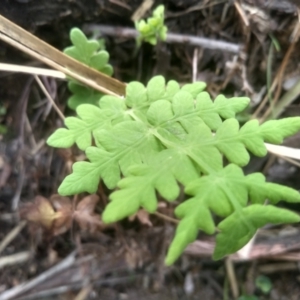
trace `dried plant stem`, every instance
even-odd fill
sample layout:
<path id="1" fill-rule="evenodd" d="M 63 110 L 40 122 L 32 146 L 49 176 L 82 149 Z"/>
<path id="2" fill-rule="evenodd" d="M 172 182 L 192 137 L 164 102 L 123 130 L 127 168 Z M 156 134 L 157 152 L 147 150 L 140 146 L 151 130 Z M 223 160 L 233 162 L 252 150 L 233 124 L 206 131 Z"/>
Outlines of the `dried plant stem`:
<path id="1" fill-rule="evenodd" d="M 161 218 L 173 223 L 178 224 L 179 222 L 179 220 L 177 220 L 164 214 L 157 212 L 154 213 L 154 214 Z"/>
<path id="2" fill-rule="evenodd" d="M 233 299 L 237 299 L 239 295 L 239 292 L 238 285 L 235 272 L 234 267 L 233 261 L 228 257 L 227 259 L 226 257 L 225 263 L 226 271 L 229 281 L 233 297 L 235 298 Z"/>
<path id="3" fill-rule="evenodd" d="M 62 79 L 66 79 L 66 75 L 62 72 L 49 69 L 33 67 L 20 65 L 8 64 L 4 63 L 0 63 L 0 71 L 14 72 L 23 73 L 40 75 L 57 78 Z"/>
<path id="4" fill-rule="evenodd" d="M 177 43 L 186 44 L 203 47 L 204 48 L 225 51 L 235 53 L 239 53 L 241 49 L 240 45 L 219 40 L 215 40 L 196 36 L 179 34 L 171 33 L 167 33 L 166 43 Z M 136 38 L 139 34 L 137 30 L 130 28 L 109 26 L 105 25 L 89 24 L 84 26 L 84 31 L 99 31 L 102 33 L 100 34 L 115 36 L 131 38 Z"/>
<path id="5" fill-rule="evenodd" d="M 104 93 L 116 96 L 124 96 L 125 92 L 126 84 L 93 69 L 66 55 L 28 32 L 7 19 L 0 15 L 0 39 L 50 66 L 55 69 L 71 77 L 88 86 Z"/>
<path id="6" fill-rule="evenodd" d="M 9 232 L 1 242 L 0 245 L 0 254 L 6 247 L 6 246 L 10 244 L 10 243 L 19 233 L 25 226 L 27 222 L 25 221 L 21 221 L 16 227 Z"/>
<path id="7" fill-rule="evenodd" d="M 54 108 L 57 113 L 63 121 L 65 118 L 64 114 L 62 113 L 56 104 L 54 100 L 49 93 L 42 82 L 37 75 L 34 75 L 34 77 L 40 87 L 47 98 Z"/>
<path id="8" fill-rule="evenodd" d="M 47 279 L 56 274 L 58 274 L 72 265 L 73 265 L 76 260 L 75 257 L 76 252 L 73 252 L 66 258 L 58 264 L 41 274 L 37 277 L 25 283 L 19 285 L 6 291 L 1 294 L 0 295 L 0 300 L 6 300 L 13 299 L 17 296 L 33 288 L 41 283 L 46 281 Z"/>

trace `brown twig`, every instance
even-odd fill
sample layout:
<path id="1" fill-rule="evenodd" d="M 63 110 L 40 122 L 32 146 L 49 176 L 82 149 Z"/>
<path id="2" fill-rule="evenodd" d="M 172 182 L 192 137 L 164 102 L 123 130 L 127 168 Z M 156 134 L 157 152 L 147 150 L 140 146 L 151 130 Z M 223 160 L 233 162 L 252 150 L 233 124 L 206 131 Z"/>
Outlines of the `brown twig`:
<path id="1" fill-rule="evenodd" d="M 17 296 L 33 288 L 39 284 L 43 282 L 55 274 L 57 274 L 71 266 L 76 261 L 75 256 L 76 252 L 73 252 L 66 258 L 58 264 L 41 274 L 37 277 L 26 283 L 24 283 L 4 292 L 0 295 L 0 300 L 6 300 L 13 299 Z"/>
<path id="2" fill-rule="evenodd" d="M 199 46 L 204 48 L 225 51 L 235 53 L 239 53 L 241 49 L 240 45 L 219 40 L 215 40 L 196 36 L 179 34 L 171 33 L 167 33 L 166 43 L 174 43 L 187 44 L 195 46 Z M 83 27 L 83 30 L 88 32 L 97 30 L 101 32 L 101 34 L 113 36 L 132 38 L 136 38 L 139 34 L 137 30 L 130 28 L 122 27 L 118 27 L 103 25 L 92 24 L 88 24 Z"/>
<path id="3" fill-rule="evenodd" d="M 163 219 L 173 223 L 178 224 L 179 222 L 179 220 L 177 220 L 164 214 L 157 212 L 154 213 L 154 214 Z"/>
<path id="4" fill-rule="evenodd" d="M 0 245 L 0 253 L 5 249 L 8 244 L 14 239 L 25 226 L 27 222 L 25 221 L 21 221 L 18 225 L 9 232 L 1 242 Z"/>
<path id="5" fill-rule="evenodd" d="M 51 104 L 61 119 L 64 120 L 65 118 L 64 114 L 62 113 L 56 104 L 54 100 L 49 93 L 42 82 L 37 75 L 34 75 L 34 77 L 36 81 L 45 95 L 48 100 Z"/>

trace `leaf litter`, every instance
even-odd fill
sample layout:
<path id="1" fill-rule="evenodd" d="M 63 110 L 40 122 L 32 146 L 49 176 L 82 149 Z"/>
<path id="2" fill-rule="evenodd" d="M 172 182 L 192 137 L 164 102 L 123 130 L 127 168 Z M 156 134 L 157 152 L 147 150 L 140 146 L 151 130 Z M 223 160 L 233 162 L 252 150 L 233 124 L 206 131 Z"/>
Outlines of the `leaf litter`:
<path id="1" fill-rule="evenodd" d="M 52 195 L 49 200 L 47 198 L 40 196 L 35 197 L 32 202 L 27 203 L 20 208 L 20 215 L 21 219 L 28 220 L 33 226 L 42 228 L 46 232 L 54 236 L 62 234 L 71 229 L 73 222 L 77 223 L 80 229 L 87 231 L 94 232 L 104 227 L 100 215 L 94 212 L 99 199 L 98 195 L 89 195 L 80 200 L 74 209 L 71 201 L 69 198 L 58 195 Z"/>

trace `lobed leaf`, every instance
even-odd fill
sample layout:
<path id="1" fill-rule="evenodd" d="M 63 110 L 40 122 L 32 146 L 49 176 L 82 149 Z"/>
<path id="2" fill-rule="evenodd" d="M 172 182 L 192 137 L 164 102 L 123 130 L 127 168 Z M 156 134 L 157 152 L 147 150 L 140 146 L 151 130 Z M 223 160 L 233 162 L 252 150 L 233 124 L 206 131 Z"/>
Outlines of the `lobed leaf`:
<path id="1" fill-rule="evenodd" d="M 174 201 L 180 193 L 180 183 L 191 198 L 178 205 L 175 211 L 176 216 L 181 219 L 166 259 L 167 264 L 173 263 L 181 254 L 189 243 L 196 239 L 199 229 L 211 235 L 215 232 L 214 214 L 224 219 L 217 227 L 222 231 L 218 236 L 214 258 L 219 258 L 235 251 L 249 241 L 257 229 L 267 223 L 298 222 L 300 218 L 294 213 L 275 208 L 271 205 L 263 206 L 267 198 L 272 205 L 281 200 L 300 202 L 300 193 L 290 188 L 267 182 L 262 174 L 256 173 L 245 176 L 241 168 L 249 162 L 249 151 L 258 156 L 266 155 L 265 141 L 279 143 L 286 137 L 293 134 L 300 129 L 300 118 L 290 118 L 277 121 L 269 121 L 261 125 L 255 120 L 247 121 L 241 128 L 234 116 L 248 105 L 249 98 L 233 98 L 227 99 L 221 95 L 213 101 L 207 93 L 203 91 L 205 83 L 185 84 L 181 89 L 176 81 L 165 82 L 163 76 L 156 76 L 150 80 L 146 86 L 138 82 L 132 82 L 127 85 L 125 99 L 109 96 L 99 96 L 73 82 L 69 85 L 74 92 L 74 99 L 84 97 L 93 104 L 79 105 L 76 110 L 78 117 L 70 117 L 65 119 L 66 128 L 57 130 L 48 140 L 48 144 L 58 147 L 69 147 L 75 142 L 81 150 L 85 150 L 88 161 L 77 162 L 73 166 L 73 173 L 66 177 L 59 188 L 60 194 L 65 195 L 77 194 L 83 192 L 93 193 L 97 191 L 100 179 L 111 189 L 118 187 L 110 196 L 110 201 L 103 214 L 104 223 L 114 222 L 136 213 L 141 207 L 152 214 L 157 210 L 157 193 L 168 201 Z M 94 55 L 96 67 L 104 67 L 99 57 Z M 84 38 L 80 35 L 74 38 L 75 43 L 84 42 Z M 223 166 L 223 155 L 231 162 L 227 167 Z M 158 24 L 154 18 L 147 26 Z M 86 46 L 88 51 L 92 51 L 93 43 Z"/>
<path id="2" fill-rule="evenodd" d="M 266 183 L 263 175 L 259 173 L 244 176 L 242 170 L 236 165 L 231 164 L 223 169 L 215 173 L 197 179 L 186 186 L 185 192 L 193 197 L 180 204 L 175 210 L 176 216 L 181 219 L 170 247 L 167 255 L 166 262 L 170 266 L 181 254 L 189 243 L 195 240 L 198 230 L 202 230 L 208 234 L 214 234 L 214 222 L 210 211 L 221 217 L 225 218 L 217 227 L 222 231 L 217 237 L 217 244 L 214 255 L 215 260 L 240 249 L 250 240 L 255 233 L 257 229 L 268 223 L 273 223 L 273 224 L 298 222 L 300 219 L 298 215 L 286 210 L 263 205 L 267 197 L 271 203 L 276 203 L 280 200 L 286 200 L 292 202 L 300 202 L 300 193 L 290 188 L 276 184 Z M 249 197 L 254 204 L 248 206 Z M 277 216 L 278 212 L 282 216 Z"/>
<path id="3" fill-rule="evenodd" d="M 178 196 L 180 191 L 178 182 L 184 184 L 198 177 L 198 172 L 191 160 L 183 154 L 174 150 L 167 149 L 152 155 L 148 155 L 147 160 L 147 164 L 137 164 L 128 169 L 129 175 L 117 184 L 120 189 L 112 193 L 110 197 L 111 201 L 107 206 L 103 214 L 103 221 L 107 223 L 115 222 L 123 218 L 131 215 L 137 212 L 141 206 L 146 210 L 151 213 L 155 212 L 157 207 L 156 191 L 165 199 L 169 201 L 174 201 Z M 122 207 L 122 209 L 117 209 L 117 207 Z"/>
<path id="4" fill-rule="evenodd" d="M 108 63 L 109 59 L 109 54 L 106 50 L 102 50 L 102 46 L 99 41 L 95 40 L 88 40 L 87 38 L 81 30 L 77 28 L 73 28 L 70 33 L 70 38 L 72 42 L 73 46 L 69 47 L 64 50 L 64 53 L 81 62 L 92 68 L 104 73 L 110 77 L 113 73 L 113 67 Z M 103 95 L 102 93 L 93 90 L 78 83 L 74 81 L 70 81 L 68 85 L 69 89 L 73 94 L 68 100 L 68 105 L 70 108 L 75 110 L 79 105 L 84 103 L 89 104 L 97 105 L 99 100 Z"/>
<path id="5" fill-rule="evenodd" d="M 220 151 L 226 156 L 228 160 L 241 166 L 246 165 L 249 161 L 249 155 L 246 149 L 247 149 L 257 156 L 264 156 L 267 154 L 267 150 L 263 141 L 267 141 L 275 143 L 281 143 L 285 137 L 292 135 L 296 132 L 296 128 L 300 128 L 300 117 L 292 117 L 284 120 L 279 120 L 277 126 L 275 121 L 269 121 L 261 125 L 260 126 L 257 120 L 251 120 L 244 124 L 239 131 L 239 122 L 235 119 L 228 119 L 223 122 L 216 132 L 217 146 Z"/>
<path id="6" fill-rule="evenodd" d="M 98 105 L 100 99 L 103 95 L 102 93 L 92 89 L 88 87 L 82 86 L 81 84 L 71 81 L 68 85 L 69 90 L 74 94 L 68 98 L 68 105 L 71 109 L 76 110 L 77 107 L 82 104 L 87 104 Z"/>
<path id="7" fill-rule="evenodd" d="M 70 32 L 70 38 L 73 45 L 74 46 L 67 47 L 64 51 L 64 53 L 85 64 L 89 66 L 90 66 L 90 59 L 93 54 L 97 51 L 99 47 L 99 43 L 95 40 L 93 40 L 89 41 L 81 30 L 77 28 L 73 28 Z"/>
<path id="8" fill-rule="evenodd" d="M 89 66 L 90 67 L 102 72 L 110 76 L 112 75 L 112 67 L 108 63 L 109 57 L 109 53 L 106 51 L 101 49 L 101 44 L 96 40 L 88 40 L 87 38 L 81 30 L 77 28 L 73 28 L 70 33 L 70 38 L 72 42 L 73 46 L 67 47 L 64 51 L 64 53 L 81 62 Z"/>
<path id="9" fill-rule="evenodd" d="M 300 130 L 300 117 L 290 117 L 285 119 L 277 120 L 271 120 L 266 122 L 261 125 L 261 133 L 265 141 L 271 143 L 276 144 L 280 144 L 282 143 L 284 138 L 292 135 L 296 133 Z"/>
<path id="10" fill-rule="evenodd" d="M 60 195 L 68 195 L 80 193 L 85 191 L 91 193 L 95 193 L 98 187 L 101 177 L 105 184 L 110 188 L 114 188 L 120 179 L 121 172 L 126 176 L 130 166 L 141 163 L 149 153 L 158 151 L 159 149 L 156 139 L 148 132 L 148 128 L 143 124 L 138 122 L 129 121 L 120 123 L 109 129 L 98 130 L 94 134 L 97 147 L 87 147 L 86 154 L 90 162 L 78 162 L 73 165 L 73 173 L 66 177 L 59 188 Z"/>
<path id="11" fill-rule="evenodd" d="M 260 173 L 254 173 L 246 176 L 246 183 L 248 187 L 249 195 L 250 200 L 251 199 L 252 203 L 264 204 L 267 198 L 272 204 L 276 204 L 282 200 L 289 202 L 295 203 L 300 201 L 300 193 L 294 189 L 281 185 L 273 183 L 269 183 L 265 181 L 265 176 Z"/>
<path id="12" fill-rule="evenodd" d="M 176 232 L 173 240 L 169 248 L 165 261 L 166 265 L 171 265 L 178 259 L 185 249 L 187 245 L 195 241 L 198 235 L 199 228 L 208 234 L 213 234 L 215 231 L 215 225 L 213 219 L 209 210 L 207 207 L 199 205 L 199 201 L 196 199 L 191 199 L 185 202 L 186 205 L 182 205 L 176 209 L 176 215 L 183 218 L 180 222 L 176 229 Z"/>
<path id="13" fill-rule="evenodd" d="M 285 209 L 277 208 L 271 205 L 266 206 L 257 204 L 253 204 L 253 205 L 246 207 L 241 210 L 238 210 L 218 224 L 218 228 L 222 231 L 216 236 L 216 246 L 213 257 L 216 260 L 220 259 L 225 256 L 233 253 L 240 249 L 248 243 L 258 229 L 270 223 L 272 224 L 293 223 L 300 221 L 299 215 Z"/>
<path id="14" fill-rule="evenodd" d="M 138 31 L 139 31 L 140 35 L 137 39 L 137 43 L 139 47 L 140 45 L 143 40 L 153 45 L 157 45 L 157 39 L 166 40 L 167 27 L 165 26 L 164 25 L 164 6 L 160 4 L 153 12 L 153 16 L 148 18 L 147 21 L 143 20 L 135 22 L 135 26 Z"/>
<path id="15" fill-rule="evenodd" d="M 198 94 L 199 94 L 205 90 L 206 86 L 207 86 L 205 82 L 196 82 L 192 83 L 183 85 L 182 89 L 180 90 L 185 91 L 186 91 L 190 93 L 193 97 L 194 98 L 196 98 Z"/>

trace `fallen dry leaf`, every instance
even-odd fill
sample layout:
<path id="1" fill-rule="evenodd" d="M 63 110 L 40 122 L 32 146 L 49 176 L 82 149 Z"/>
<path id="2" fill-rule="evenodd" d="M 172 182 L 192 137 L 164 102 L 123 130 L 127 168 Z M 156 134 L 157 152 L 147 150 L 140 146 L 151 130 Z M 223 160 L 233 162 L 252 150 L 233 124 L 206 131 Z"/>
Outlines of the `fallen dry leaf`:
<path id="1" fill-rule="evenodd" d="M 50 202 L 45 198 L 41 196 L 36 196 L 33 201 L 34 202 L 28 203 L 26 203 L 20 210 L 20 217 L 29 221 L 37 224 L 47 229 L 51 229 L 53 222 L 57 217 L 57 213 L 53 208 Z"/>
<path id="2" fill-rule="evenodd" d="M 73 216 L 76 221 L 82 230 L 88 230 L 92 232 L 95 232 L 97 228 L 102 227 L 103 224 L 101 220 L 100 215 L 94 213 L 94 210 L 96 205 L 100 198 L 96 195 L 89 195 L 82 199 L 78 204 L 75 211 L 74 210 Z"/>
<path id="3" fill-rule="evenodd" d="M 146 210 L 142 209 L 141 208 L 138 212 L 130 217 L 129 218 L 130 221 L 132 221 L 136 219 L 138 219 L 139 220 L 141 224 L 148 225 L 150 227 L 154 226 L 153 225 L 151 221 L 150 220 L 149 214 Z"/>
<path id="4" fill-rule="evenodd" d="M 27 203 L 19 209 L 20 217 L 36 225 L 41 227 L 49 232 L 54 236 L 62 234 L 71 228 L 73 220 L 77 222 L 80 228 L 80 229 L 94 232 L 101 227 L 103 224 L 99 215 L 94 213 L 95 206 L 100 198 L 96 195 L 90 195 L 82 199 L 77 205 L 75 210 L 73 210 L 72 204 L 69 198 L 58 195 L 52 195 L 49 200 L 41 196 L 36 196 L 31 203 Z"/>
<path id="5" fill-rule="evenodd" d="M 56 219 L 54 220 L 52 230 L 53 235 L 58 235 L 62 234 L 70 229 L 72 224 L 72 204 L 69 198 L 61 196 L 57 194 L 50 196 L 50 200 L 58 215 Z"/>

